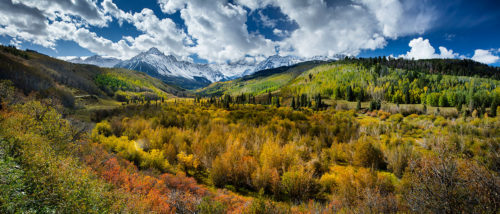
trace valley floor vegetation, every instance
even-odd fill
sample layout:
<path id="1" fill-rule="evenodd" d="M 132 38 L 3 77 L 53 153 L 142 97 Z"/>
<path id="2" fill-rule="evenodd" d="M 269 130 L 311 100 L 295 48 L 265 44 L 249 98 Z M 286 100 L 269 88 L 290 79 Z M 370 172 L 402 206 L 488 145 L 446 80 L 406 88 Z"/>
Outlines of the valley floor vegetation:
<path id="1" fill-rule="evenodd" d="M 422 110 L 404 114 L 380 110 L 336 110 L 332 106 L 316 111 L 308 107 L 289 107 L 254 104 L 238 104 L 226 97 L 219 99 L 200 99 L 170 102 L 165 105 L 150 105 L 146 108 L 130 106 L 98 122 L 90 137 L 105 149 L 133 163 L 140 169 L 159 175 L 163 173 L 186 175 L 207 186 L 228 190 L 251 199 L 243 210 L 252 213 L 277 213 L 300 212 L 320 213 L 341 212 L 364 212 L 387 213 L 403 212 L 446 213 L 464 212 L 469 213 L 497 213 L 500 205 L 500 178 L 498 174 L 500 165 L 500 121 L 498 117 L 491 117 L 486 113 L 482 115 L 464 116 L 438 112 L 426 114 Z M 231 211 L 222 203 L 221 210 Z M 313 99 L 312 106 L 317 105 Z"/>

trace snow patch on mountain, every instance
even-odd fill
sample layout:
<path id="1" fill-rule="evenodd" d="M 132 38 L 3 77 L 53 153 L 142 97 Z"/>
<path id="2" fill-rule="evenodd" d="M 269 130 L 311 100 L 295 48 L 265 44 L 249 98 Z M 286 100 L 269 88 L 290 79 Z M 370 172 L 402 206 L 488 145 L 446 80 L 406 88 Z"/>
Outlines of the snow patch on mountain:
<path id="1" fill-rule="evenodd" d="M 143 52 L 129 60 L 124 61 L 114 66 L 134 70 L 141 70 L 142 66 L 146 65 L 151 68 L 154 68 L 158 74 L 165 76 L 181 77 L 188 79 L 193 80 L 197 77 L 205 78 L 212 82 L 224 80 L 225 76 L 220 71 L 214 70 L 207 64 L 198 64 L 185 61 L 179 61 L 175 56 L 171 55 L 164 55 L 162 52 L 155 48 L 152 48 L 146 52 Z"/>
<path id="2" fill-rule="evenodd" d="M 289 66 L 297 64 L 306 61 L 302 58 L 301 58 L 294 56 L 286 56 L 274 55 L 269 57 L 265 60 L 261 62 L 254 68 L 254 72 L 257 72 L 263 70 L 276 68 L 285 66 Z"/>
<path id="3" fill-rule="evenodd" d="M 73 63 L 84 64 L 88 64 L 95 65 L 101 67 L 109 67 L 107 68 L 113 67 L 117 64 L 121 62 L 121 60 L 115 58 L 109 57 L 104 57 L 97 55 L 93 55 L 95 56 L 85 57 L 77 57 L 70 59 L 66 59 L 66 61 Z"/>

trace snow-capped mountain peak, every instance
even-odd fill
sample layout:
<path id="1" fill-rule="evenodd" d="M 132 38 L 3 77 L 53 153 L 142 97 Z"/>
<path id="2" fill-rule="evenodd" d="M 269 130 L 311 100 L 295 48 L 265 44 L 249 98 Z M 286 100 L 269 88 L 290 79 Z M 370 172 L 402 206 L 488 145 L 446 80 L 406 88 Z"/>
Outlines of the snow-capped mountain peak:
<path id="1" fill-rule="evenodd" d="M 182 77 L 190 80 L 194 80 L 197 78 L 204 78 L 211 82 L 220 81 L 225 77 L 221 72 L 212 70 L 207 64 L 197 64 L 185 61 L 178 61 L 174 55 L 166 55 L 164 54 L 156 48 L 152 48 L 147 51 L 143 52 L 129 60 L 124 61 L 116 65 L 115 67 L 119 67 L 151 73 L 157 73 L 163 76 Z"/>
<path id="2" fill-rule="evenodd" d="M 115 58 L 109 57 L 104 57 L 97 55 L 93 55 L 95 56 L 85 57 L 77 57 L 72 59 L 66 60 L 73 63 L 84 64 L 88 64 L 95 65 L 101 67 L 113 67 L 117 64 L 121 62 L 121 60 Z"/>
<path id="3" fill-rule="evenodd" d="M 261 62 L 255 67 L 254 72 L 269 69 L 285 66 L 289 66 L 305 61 L 305 60 L 299 57 L 293 56 L 288 56 L 272 55 L 265 60 Z"/>
<path id="4" fill-rule="evenodd" d="M 142 53 L 144 53 L 146 55 L 157 55 L 161 56 L 165 54 L 158 49 L 154 47 L 151 48 L 147 51 Z"/>

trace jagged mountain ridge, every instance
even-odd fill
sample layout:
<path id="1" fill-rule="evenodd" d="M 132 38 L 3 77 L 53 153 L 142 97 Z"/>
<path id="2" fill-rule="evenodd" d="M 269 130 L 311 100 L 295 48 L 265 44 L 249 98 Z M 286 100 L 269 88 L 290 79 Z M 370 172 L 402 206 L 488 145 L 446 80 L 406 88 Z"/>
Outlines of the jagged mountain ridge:
<path id="1" fill-rule="evenodd" d="M 180 86 L 187 89 L 192 89 L 202 87 L 213 82 L 225 80 L 225 75 L 218 71 L 213 69 L 207 64 L 198 64 L 185 61 L 178 61 L 174 55 L 166 55 L 164 54 L 156 48 L 152 48 L 147 51 L 143 52 L 132 58 L 119 63 L 114 67 L 117 67 L 144 72 L 152 76 L 160 79 L 168 83 Z"/>
<path id="2" fill-rule="evenodd" d="M 120 61 L 111 67 L 117 67 L 140 71 L 162 80 L 169 84 L 177 85 L 187 89 L 194 89 L 206 86 L 214 82 L 230 80 L 253 74 L 259 71 L 281 67 L 294 65 L 302 62 L 314 59 L 318 59 L 318 57 L 310 58 L 302 58 L 294 56 L 287 56 L 273 55 L 260 62 L 241 60 L 235 62 L 202 64 L 179 60 L 174 55 L 166 55 L 156 48 L 152 48 L 147 51 L 143 52 L 128 60 Z M 106 59 L 98 56 L 93 56 L 84 60 L 76 61 L 71 61 L 77 63 L 92 64 L 96 65 L 95 61 Z M 331 59 L 326 57 L 320 57 L 321 61 Z"/>
<path id="3" fill-rule="evenodd" d="M 86 64 L 95 65 L 100 67 L 104 67 L 111 68 L 115 66 L 117 64 L 121 62 L 121 60 L 116 58 L 108 57 L 103 57 L 98 55 L 94 55 L 86 58 L 78 57 L 71 59 L 67 60 L 68 62 L 80 64 Z"/>

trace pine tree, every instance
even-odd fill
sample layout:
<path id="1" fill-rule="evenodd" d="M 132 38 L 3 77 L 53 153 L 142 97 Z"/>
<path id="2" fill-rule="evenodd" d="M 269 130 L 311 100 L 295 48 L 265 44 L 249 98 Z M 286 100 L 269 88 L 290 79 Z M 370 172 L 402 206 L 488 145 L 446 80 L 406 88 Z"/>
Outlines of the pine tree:
<path id="1" fill-rule="evenodd" d="M 497 96 L 495 96 L 492 101 L 491 103 L 490 110 L 490 115 L 493 117 L 495 117 L 497 112 L 497 106 L 499 105 Z"/>
<path id="2" fill-rule="evenodd" d="M 268 105 L 271 105 L 272 103 L 272 95 L 270 91 L 268 91 Z"/>

